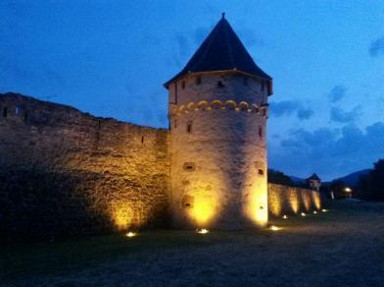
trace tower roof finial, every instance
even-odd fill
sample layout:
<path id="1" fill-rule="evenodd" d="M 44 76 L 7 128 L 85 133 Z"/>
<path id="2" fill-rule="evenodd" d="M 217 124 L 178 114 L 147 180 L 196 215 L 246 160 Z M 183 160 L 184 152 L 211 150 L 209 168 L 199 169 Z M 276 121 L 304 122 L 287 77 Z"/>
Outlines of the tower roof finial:
<path id="1" fill-rule="evenodd" d="M 222 19 L 225 19 L 225 12 L 222 12 Z"/>

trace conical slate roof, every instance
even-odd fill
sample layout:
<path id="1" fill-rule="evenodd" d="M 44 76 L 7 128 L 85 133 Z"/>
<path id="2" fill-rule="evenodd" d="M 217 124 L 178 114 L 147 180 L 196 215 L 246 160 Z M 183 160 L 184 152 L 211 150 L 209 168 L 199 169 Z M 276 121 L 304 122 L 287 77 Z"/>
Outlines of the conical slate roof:
<path id="1" fill-rule="evenodd" d="M 316 173 L 312 174 L 307 180 L 316 180 L 320 181 L 320 179 L 317 175 Z"/>
<path id="2" fill-rule="evenodd" d="M 190 72 L 204 72 L 215 71 L 236 70 L 250 74 L 268 80 L 272 80 L 272 78 L 258 67 L 228 22 L 224 17 L 224 12 L 223 16 L 186 65 L 181 72 L 180 72 L 165 84 L 166 87 L 172 82 L 178 78 Z"/>

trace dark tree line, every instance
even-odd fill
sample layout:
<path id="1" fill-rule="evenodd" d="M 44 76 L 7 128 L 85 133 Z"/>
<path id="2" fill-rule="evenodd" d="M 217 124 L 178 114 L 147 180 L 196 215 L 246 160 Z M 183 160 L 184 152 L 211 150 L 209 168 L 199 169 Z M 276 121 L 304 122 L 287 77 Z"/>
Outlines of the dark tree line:
<path id="1" fill-rule="evenodd" d="M 358 196 L 362 199 L 367 200 L 380 201 L 384 201 L 384 159 L 381 159 L 374 164 L 374 169 L 367 174 L 360 177 L 358 185 Z"/>

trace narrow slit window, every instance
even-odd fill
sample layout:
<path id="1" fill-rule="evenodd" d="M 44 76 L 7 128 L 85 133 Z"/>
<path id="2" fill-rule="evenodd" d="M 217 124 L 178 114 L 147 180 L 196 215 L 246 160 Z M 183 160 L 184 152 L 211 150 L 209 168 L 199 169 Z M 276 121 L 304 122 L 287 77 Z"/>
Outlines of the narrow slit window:
<path id="1" fill-rule="evenodd" d="M 192 171 L 196 170 L 196 166 L 194 162 L 185 162 L 183 165 L 183 169 L 186 171 Z"/>
<path id="2" fill-rule="evenodd" d="M 185 89 L 185 81 L 182 81 L 181 86 L 182 89 Z"/>
<path id="3" fill-rule="evenodd" d="M 8 109 L 9 108 L 5 107 L 3 109 L 3 117 L 7 117 L 8 113 Z"/>
<path id="4" fill-rule="evenodd" d="M 189 122 L 187 125 L 187 133 L 190 133 L 188 134 L 192 133 L 192 122 Z"/>
<path id="5" fill-rule="evenodd" d="M 141 139 L 141 144 L 145 143 L 144 142 L 144 136 L 142 136 Z"/>
<path id="6" fill-rule="evenodd" d="M 196 77 L 195 81 L 196 85 L 200 85 L 201 83 L 201 76 L 196 76 Z"/>
<path id="7" fill-rule="evenodd" d="M 248 78 L 244 77 L 243 79 L 243 83 L 244 85 L 248 85 Z"/>
<path id="8" fill-rule="evenodd" d="M 259 127 L 258 131 L 260 139 L 261 138 L 263 138 L 263 128 L 261 127 Z"/>
<path id="9" fill-rule="evenodd" d="M 225 86 L 222 81 L 218 81 L 217 84 L 218 88 L 224 88 Z"/>

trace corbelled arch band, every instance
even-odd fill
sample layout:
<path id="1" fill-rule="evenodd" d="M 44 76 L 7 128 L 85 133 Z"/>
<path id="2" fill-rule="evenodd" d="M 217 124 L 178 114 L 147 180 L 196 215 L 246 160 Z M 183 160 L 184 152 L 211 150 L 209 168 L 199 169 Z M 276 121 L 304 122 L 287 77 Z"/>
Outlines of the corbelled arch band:
<path id="1" fill-rule="evenodd" d="M 197 103 L 193 102 L 189 102 L 188 104 L 179 106 L 173 106 L 171 109 L 171 115 L 175 116 L 176 115 L 186 114 L 186 113 L 198 111 L 224 110 L 232 110 L 238 112 L 243 112 L 254 113 L 258 114 L 262 116 L 267 116 L 268 108 L 268 104 L 266 104 L 259 106 L 255 104 L 250 104 L 244 101 L 237 103 L 233 100 L 223 101 L 216 99 L 209 102 L 205 100 L 202 100 Z"/>

